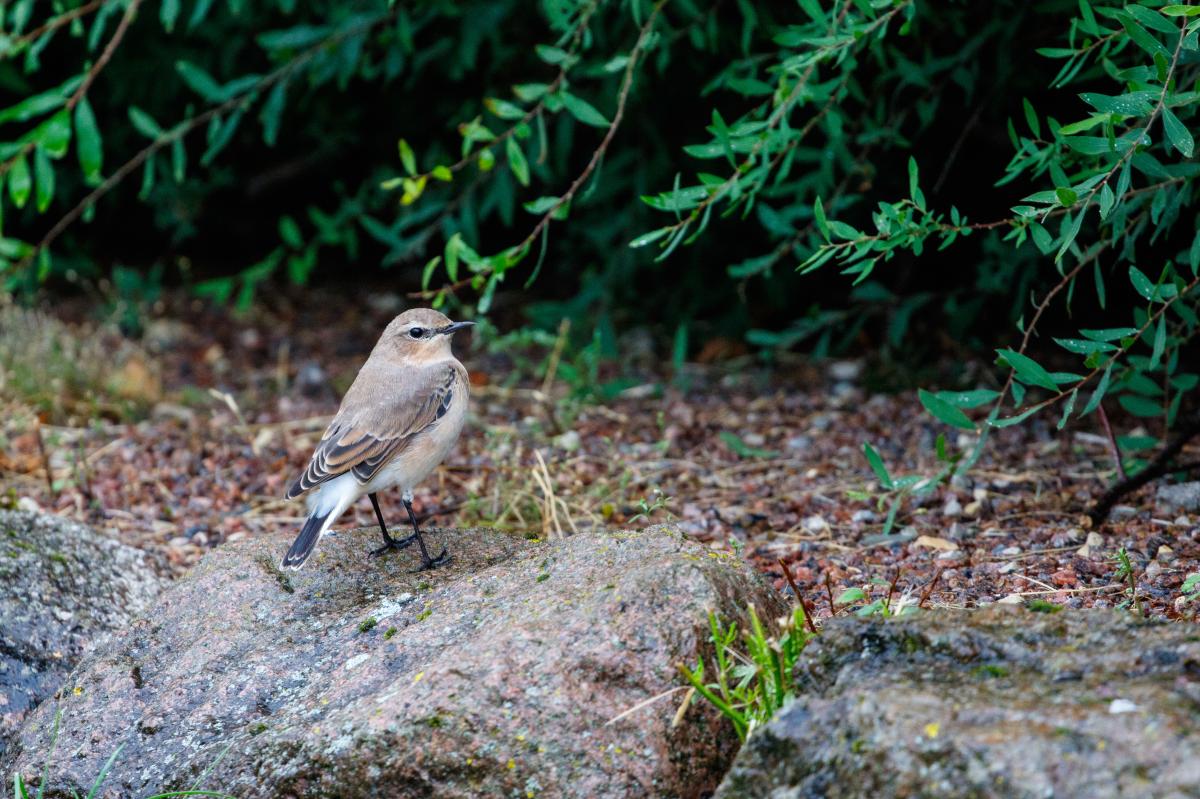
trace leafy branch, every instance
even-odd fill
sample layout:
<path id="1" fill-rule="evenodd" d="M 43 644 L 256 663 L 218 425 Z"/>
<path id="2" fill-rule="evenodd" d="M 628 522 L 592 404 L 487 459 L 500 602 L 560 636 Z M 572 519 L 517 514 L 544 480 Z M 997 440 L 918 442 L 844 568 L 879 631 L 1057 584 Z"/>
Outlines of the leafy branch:
<path id="1" fill-rule="evenodd" d="M 457 280 L 457 255 L 447 259 L 447 271 L 452 282 L 435 290 L 427 289 L 410 293 L 410 297 L 443 301 L 446 296 L 468 285 L 485 288 L 479 304 L 481 312 L 486 312 L 497 285 L 507 270 L 528 256 L 531 245 L 541 236 L 543 240 L 543 256 L 550 222 L 564 216 L 569 205 L 602 161 L 624 118 L 626 104 L 632 88 L 637 65 L 648 43 L 656 21 L 668 0 L 658 0 L 640 28 L 636 42 L 628 54 L 613 116 L 600 143 L 593 152 L 587 164 L 562 195 L 552 198 L 537 210 L 542 214 L 537 223 L 521 242 L 501 252 L 498 256 L 482 259 L 470 251 L 468 263 L 475 274 Z M 536 277 L 541 261 L 530 279 Z"/>
<path id="2" fill-rule="evenodd" d="M 325 49 L 346 38 L 367 31 L 392 18 L 392 12 L 344 27 L 303 50 L 290 60 L 217 105 L 166 130 L 160 131 L 152 141 L 97 185 L 50 228 L 36 245 L 26 248 L 16 267 L 16 271 L 26 268 L 40 255 L 44 258 L 50 247 L 65 231 L 102 197 L 113 189 L 164 148 L 181 140 L 193 131 L 220 119 L 224 114 L 244 109 L 254 101 L 262 91 L 283 82 Z M 110 59 L 141 0 L 132 0 L 122 22 L 101 57 L 88 73 L 92 80 Z M 74 97 L 83 98 L 81 92 L 91 81 L 86 77 Z M 232 134 L 232 128 L 227 126 L 228 133 Z"/>

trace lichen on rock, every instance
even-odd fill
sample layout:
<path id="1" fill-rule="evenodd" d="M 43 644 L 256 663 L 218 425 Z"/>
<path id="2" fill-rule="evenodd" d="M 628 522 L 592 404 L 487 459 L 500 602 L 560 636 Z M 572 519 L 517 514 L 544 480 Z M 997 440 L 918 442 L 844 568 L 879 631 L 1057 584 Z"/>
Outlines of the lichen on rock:
<path id="1" fill-rule="evenodd" d="M 144 553 L 98 534 L 82 525 L 59 517 L 27 511 L 0 511 L 0 757 L 26 716 L 55 691 L 83 654 L 104 641 L 109 632 L 127 626 L 137 614 L 145 610 L 163 586 Z"/>
<path id="2" fill-rule="evenodd" d="M 416 575 L 406 552 L 368 559 L 378 530 L 350 531 L 328 538 L 310 564 L 283 584 L 269 567 L 288 542 L 281 536 L 226 545 L 211 553 L 112 645 L 81 663 L 61 701 L 44 704 L 19 737 L 9 763 L 34 783 L 48 764 L 50 789 L 84 791 L 111 753 L 124 746 L 104 786 L 115 797 L 190 787 L 210 767 L 203 785 L 242 797 L 705 796 L 714 789 L 738 747 L 734 730 L 709 707 L 693 703 L 682 724 L 672 724 L 682 692 L 608 723 L 627 709 L 679 685 L 678 662 L 695 662 L 707 647 L 707 609 L 738 617 L 749 602 L 776 616 L 782 612 L 779 596 L 747 567 L 660 527 L 632 533 L 585 533 L 552 543 L 537 543 L 489 530 L 433 530 L 434 548 L 447 544 L 455 559 L 446 567 Z M 61 733 L 47 764 L 54 712 L 61 712 Z"/>

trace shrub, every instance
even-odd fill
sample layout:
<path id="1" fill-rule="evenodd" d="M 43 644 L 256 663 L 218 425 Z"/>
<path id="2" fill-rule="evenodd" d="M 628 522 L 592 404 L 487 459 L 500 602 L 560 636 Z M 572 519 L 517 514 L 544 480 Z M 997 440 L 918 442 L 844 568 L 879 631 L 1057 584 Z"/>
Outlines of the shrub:
<path id="1" fill-rule="evenodd" d="M 283 278 L 302 285 L 318 266 L 365 259 L 406 268 L 401 280 L 434 305 L 466 303 L 486 315 L 502 292 L 549 282 L 552 301 L 529 307 L 530 318 L 549 331 L 564 317 L 591 316 L 597 336 L 578 324 L 571 334 L 581 341 L 610 338 L 624 317 L 663 322 L 687 348 L 689 327 L 737 333 L 763 349 L 807 346 L 820 355 L 868 340 L 888 350 L 929 348 L 933 330 L 978 352 L 995 350 L 998 387 L 921 393 L 922 404 L 943 423 L 980 434 L 951 472 L 973 466 L 992 431 L 1054 407 L 1062 425 L 1115 403 L 1162 434 L 1119 439 L 1136 470 L 1139 454 L 1192 424 L 1200 239 L 1196 233 L 1194 136 L 1200 7 L 1076 0 L 917 3 L 913 0 L 800 0 L 796 7 L 658 0 L 543 0 L 538 25 L 527 24 L 525 3 L 264 3 L 163 2 L 152 19 L 140 0 L 65 1 L 47 8 L 22 0 L 9 10 L 0 75 L 23 99 L 0 111 L 0 169 L 8 194 L 0 273 L 10 290 L 99 273 L 93 253 L 113 231 L 157 229 L 156 252 L 174 251 L 180 276 L 205 296 L 246 305 L 259 287 Z M 213 247 L 208 230 L 256 254 L 233 276 L 194 267 Z M 146 210 L 133 210 L 122 183 L 138 175 Z M 74 226 L 96 217 L 86 243 Z"/>

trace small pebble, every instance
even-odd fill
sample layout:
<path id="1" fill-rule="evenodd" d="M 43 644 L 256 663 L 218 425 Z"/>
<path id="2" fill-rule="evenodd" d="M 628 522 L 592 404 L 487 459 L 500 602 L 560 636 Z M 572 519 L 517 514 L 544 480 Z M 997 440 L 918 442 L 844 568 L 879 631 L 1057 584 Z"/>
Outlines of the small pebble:
<path id="1" fill-rule="evenodd" d="M 1156 558 L 1159 562 L 1166 564 L 1171 563 L 1175 558 L 1175 553 L 1168 545 L 1162 545 L 1157 549 Z"/>
<path id="2" fill-rule="evenodd" d="M 871 523 L 875 521 L 877 517 L 873 511 L 865 509 L 858 509 L 852 514 L 851 521 L 854 523 L 860 524 Z"/>
<path id="3" fill-rule="evenodd" d="M 1118 505 L 1113 507 L 1110 513 L 1110 517 L 1115 521 L 1127 520 L 1133 517 L 1137 514 L 1137 509 L 1128 505 Z"/>
<path id="4" fill-rule="evenodd" d="M 1146 566 L 1144 574 L 1145 578 L 1149 580 L 1153 580 L 1160 576 L 1165 569 L 1165 568 L 1158 560 L 1152 560 Z"/>
<path id="5" fill-rule="evenodd" d="M 1009 546 L 1002 549 L 999 554 L 1003 556 L 1013 556 L 1021 554 L 1022 551 L 1020 547 L 1014 546 Z"/>
<path id="6" fill-rule="evenodd" d="M 972 517 L 978 517 L 982 510 L 982 502 L 975 500 L 966 505 L 963 509 L 963 513 L 967 516 Z"/>
<path id="7" fill-rule="evenodd" d="M 794 451 L 800 451 L 809 449 L 811 447 L 812 441 L 808 436 L 800 435 L 788 439 L 786 443 L 787 448 Z"/>
<path id="8" fill-rule="evenodd" d="M 830 525 L 824 517 L 819 515 L 808 516 L 803 522 L 803 527 L 810 532 L 820 532 L 829 529 Z"/>
<path id="9" fill-rule="evenodd" d="M 569 430 L 554 438 L 553 443 L 561 449 L 567 452 L 573 452 L 579 449 L 581 445 L 581 438 L 579 433 L 574 430 Z"/>
<path id="10" fill-rule="evenodd" d="M 1104 541 L 1103 537 L 1097 532 L 1089 532 L 1085 542 L 1076 552 L 1078 556 L 1086 558 L 1091 556 L 1103 547 Z"/>
<path id="11" fill-rule="evenodd" d="M 951 495 L 945 504 L 942 510 L 942 515 L 948 518 L 956 518 L 962 514 L 963 509 L 956 496 Z"/>
<path id="12" fill-rule="evenodd" d="M 829 374 L 834 380 L 841 381 L 853 381 L 857 379 L 862 371 L 862 364 L 858 361 L 838 361 L 831 364 L 829 368 Z"/>
<path id="13" fill-rule="evenodd" d="M 1133 702 L 1126 699 L 1113 699 L 1109 706 L 1109 714 L 1121 714 L 1135 712 L 1140 708 Z"/>

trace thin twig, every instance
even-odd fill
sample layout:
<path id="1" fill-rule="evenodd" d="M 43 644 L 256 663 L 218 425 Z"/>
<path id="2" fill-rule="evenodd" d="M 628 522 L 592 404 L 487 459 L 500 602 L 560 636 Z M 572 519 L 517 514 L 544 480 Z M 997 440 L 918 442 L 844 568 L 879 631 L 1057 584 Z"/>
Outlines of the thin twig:
<path id="1" fill-rule="evenodd" d="M 1187 420 L 1172 438 L 1146 467 L 1131 477 L 1120 480 L 1108 488 L 1097 501 L 1096 505 L 1089 515 L 1094 525 L 1104 524 L 1113 506 L 1126 495 L 1177 469 L 1170 464 L 1174 458 L 1180 453 L 1190 440 L 1200 434 L 1200 412 Z"/>
<path id="2" fill-rule="evenodd" d="M 824 576 L 824 580 L 831 612 L 831 617 L 836 616 L 836 610 L 830 576 L 827 571 Z"/>
<path id="3" fill-rule="evenodd" d="M 1119 479 L 1124 480 L 1128 478 L 1124 468 L 1118 443 L 1114 434 L 1102 401 L 1097 406 L 1097 412 L 1103 427 Z"/>
<path id="4" fill-rule="evenodd" d="M 604 136 L 585 167 L 568 188 L 545 212 L 524 240 L 507 251 L 523 255 L 548 225 L 559 210 L 570 203 L 599 165 L 623 121 L 626 105 L 633 83 L 636 67 L 656 20 L 667 0 L 658 0 L 639 32 L 639 37 L 630 52 L 618 96 L 616 110 Z M 409 293 L 408 297 L 428 299 L 443 293 L 451 293 L 481 278 L 494 275 L 495 269 L 490 266 L 473 275 L 437 289 Z"/>
<path id="5" fill-rule="evenodd" d="M 943 570 L 939 569 L 935 574 L 923 593 L 921 598 L 918 603 L 917 607 L 921 609 L 930 597 L 942 574 Z"/>
<path id="6" fill-rule="evenodd" d="M 47 487 L 52 503 L 57 501 L 57 493 L 54 487 L 53 474 L 50 461 L 43 438 L 40 419 L 35 419 L 34 429 L 36 441 L 40 455 L 46 480 Z"/>
<path id="7" fill-rule="evenodd" d="M 781 557 L 778 560 L 786 580 L 791 589 L 796 600 L 800 605 L 803 611 L 806 626 L 812 633 L 817 634 L 817 629 L 813 620 L 811 611 L 805 599 L 799 590 L 787 565 Z"/>
<path id="8" fill-rule="evenodd" d="M 108 0 L 92 0 L 92 1 L 65 12 L 27 33 L 17 37 L 9 42 L 9 49 L 1 58 L 5 58 L 16 54 L 23 45 L 36 40 L 46 33 L 59 28 L 78 18 L 85 16 L 105 4 Z"/>

